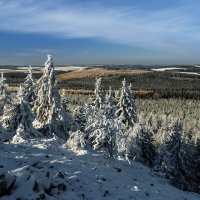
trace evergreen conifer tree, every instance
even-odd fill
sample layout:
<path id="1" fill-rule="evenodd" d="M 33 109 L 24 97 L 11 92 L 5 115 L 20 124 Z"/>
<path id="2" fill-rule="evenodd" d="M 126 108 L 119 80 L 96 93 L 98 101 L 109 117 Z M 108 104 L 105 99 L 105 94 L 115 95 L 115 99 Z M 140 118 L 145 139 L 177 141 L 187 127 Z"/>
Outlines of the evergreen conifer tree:
<path id="1" fill-rule="evenodd" d="M 173 177 L 171 182 L 174 186 L 183 190 L 193 190 L 192 187 L 188 181 L 188 177 L 191 177 L 191 173 L 186 163 L 186 152 L 184 148 L 184 144 L 182 140 L 181 135 L 178 123 L 174 126 L 173 132 L 170 137 L 170 139 L 167 143 L 167 147 L 166 150 L 168 151 L 170 160 L 171 169 L 170 175 Z"/>
<path id="2" fill-rule="evenodd" d="M 2 126 L 6 129 L 9 127 L 11 118 L 12 118 L 11 107 L 8 107 L 8 105 L 5 105 L 3 109 L 3 114 L 1 120 Z"/>
<path id="3" fill-rule="evenodd" d="M 157 154 L 156 163 L 154 167 L 152 168 L 151 172 L 153 176 L 155 175 L 160 178 L 163 179 L 167 180 L 170 184 L 172 181 L 173 177 L 171 175 L 172 169 L 173 171 L 173 166 L 171 166 L 170 154 L 169 153 L 167 150 L 167 147 L 168 139 L 165 134 L 163 134 L 162 141 L 162 142 L 159 149 L 159 153 Z"/>
<path id="4" fill-rule="evenodd" d="M 200 139 L 198 138 L 196 143 L 196 147 L 194 157 L 194 171 L 195 179 L 197 186 L 199 186 L 200 184 Z M 196 192 L 200 193 L 200 188 L 198 188 L 200 187 L 196 187 Z"/>
<path id="5" fill-rule="evenodd" d="M 129 151 L 129 155 L 130 159 L 132 159 L 138 162 L 143 163 L 144 163 L 144 159 L 142 155 L 142 146 L 140 141 L 141 139 L 141 133 L 140 135 L 141 131 L 140 132 L 141 128 L 141 125 L 138 123 L 136 123 L 135 126 L 130 129 L 129 130 L 130 133 L 129 134 L 130 146 Z"/>
<path id="6" fill-rule="evenodd" d="M 24 83 L 26 94 L 29 104 L 30 102 L 30 106 L 31 108 L 33 107 L 33 103 L 36 99 L 37 97 L 34 90 L 36 85 L 36 83 L 32 74 L 32 69 L 30 64 L 29 73 L 25 79 L 26 79 Z"/>
<path id="7" fill-rule="evenodd" d="M 73 124 L 75 132 L 77 130 L 84 131 L 85 129 L 86 124 L 87 120 L 87 109 L 88 111 L 87 105 L 82 105 L 84 106 L 79 106 L 74 110 L 73 115 Z"/>
<path id="8" fill-rule="evenodd" d="M 96 80 L 94 94 L 95 95 L 93 99 L 92 97 L 93 103 L 94 109 L 102 109 L 104 106 L 105 102 L 105 98 L 103 92 L 101 90 L 101 78 L 96 78 Z"/>
<path id="9" fill-rule="evenodd" d="M 29 137 L 35 137 L 42 136 L 42 134 L 34 128 L 32 123 L 34 120 L 36 116 L 36 115 L 33 114 L 30 108 L 28 100 L 27 93 L 25 94 L 21 86 L 20 86 L 19 90 L 16 96 L 16 102 L 14 106 L 14 109 L 10 111 L 13 115 L 10 121 L 10 126 L 9 124 L 8 130 L 15 133 L 18 128 L 20 125 L 23 126 L 23 130 L 28 134 L 29 134 Z"/>
<path id="10" fill-rule="evenodd" d="M 131 94 L 130 87 L 128 88 L 126 87 L 126 83 L 125 78 L 123 82 L 122 80 L 123 87 L 122 85 L 121 91 L 121 95 L 119 101 L 117 105 L 118 111 L 117 109 L 116 113 L 119 118 L 128 128 L 133 127 L 136 122 L 138 122 L 136 114 L 136 107 L 133 101 L 133 95 Z"/>
<path id="11" fill-rule="evenodd" d="M 69 114 L 69 111 L 68 106 L 69 102 L 66 96 L 66 92 L 65 89 L 63 89 L 61 95 L 61 105 L 64 109 L 67 114 Z"/>
<path id="12" fill-rule="evenodd" d="M 154 142 L 153 137 L 152 131 L 151 133 L 148 128 L 143 127 L 140 132 L 140 136 L 141 136 L 139 141 L 142 151 L 142 155 L 144 162 L 143 164 L 147 166 L 152 168 L 154 166 L 157 154 L 156 149 L 153 143 Z"/>
<path id="13" fill-rule="evenodd" d="M 45 67 L 43 75 L 38 81 L 37 83 L 38 87 L 38 97 L 35 102 L 34 104 L 33 111 L 37 116 L 34 122 L 34 127 L 39 128 L 42 133 L 46 136 L 48 136 L 52 137 L 53 133 L 59 137 L 66 139 L 68 136 L 67 132 L 69 127 L 69 123 L 70 119 L 69 118 L 66 114 L 63 107 L 61 105 L 61 97 L 59 92 L 57 88 L 57 81 L 54 70 L 54 64 L 51 55 L 48 55 L 48 58 L 44 65 Z"/>
<path id="14" fill-rule="evenodd" d="M 112 92 L 111 87 L 109 87 L 108 96 L 107 94 L 106 101 L 106 108 L 105 106 L 107 118 L 111 119 L 111 118 L 115 117 L 116 113 L 115 115 L 116 111 L 116 105 L 114 101 L 112 96 Z"/>
<path id="15" fill-rule="evenodd" d="M 2 113 L 4 106 L 9 106 L 11 103 L 11 96 L 10 92 L 7 91 L 8 85 L 5 81 L 6 81 L 6 78 L 5 78 L 3 73 L 1 73 L 0 84 L 0 114 L 3 114 L 3 111 Z"/>

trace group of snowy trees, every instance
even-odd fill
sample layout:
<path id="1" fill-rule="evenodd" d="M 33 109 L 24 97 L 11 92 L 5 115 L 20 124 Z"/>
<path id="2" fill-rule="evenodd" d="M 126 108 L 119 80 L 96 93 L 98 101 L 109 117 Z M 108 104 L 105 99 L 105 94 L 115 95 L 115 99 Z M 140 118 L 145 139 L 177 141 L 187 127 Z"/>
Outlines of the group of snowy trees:
<path id="1" fill-rule="evenodd" d="M 13 135 L 16 142 L 19 138 L 26 139 L 33 137 L 51 136 L 56 135 L 64 139 L 67 139 L 67 134 L 70 120 L 61 104 L 61 96 L 57 88 L 57 82 L 54 70 L 54 64 L 50 55 L 48 55 L 48 58 L 45 64 L 44 72 L 41 78 L 36 82 L 32 75 L 31 66 L 23 87 L 20 86 L 19 90 L 14 98 L 7 90 L 7 84 L 5 83 L 5 79 L 2 74 L 0 81 L 0 95 L 1 109 L 1 133 L 0 138 L 12 139 Z"/>
<path id="2" fill-rule="evenodd" d="M 89 105 L 79 106 L 74 112 L 74 130 L 76 131 L 70 133 L 70 137 L 68 141 L 69 146 L 77 146 L 72 142 L 76 141 L 80 145 L 86 144 L 91 146 L 95 149 L 98 148 L 102 148 L 109 151 L 108 152 L 111 157 L 116 156 L 123 155 L 127 155 L 128 145 L 128 133 L 137 121 L 136 112 L 136 108 L 133 102 L 133 97 L 131 93 L 130 87 L 125 86 L 126 80 L 123 81 L 123 85 L 121 89 L 121 96 L 119 97 L 113 98 L 111 88 L 109 89 L 108 93 L 105 97 L 101 90 L 101 78 L 96 80 L 94 93 L 94 97 L 92 99 L 93 102 Z M 81 140 L 77 140 L 78 137 Z"/>
<path id="3" fill-rule="evenodd" d="M 91 99 L 93 103 L 78 106 L 70 116 L 68 101 L 64 89 L 61 95 L 57 87 L 57 82 L 54 70 L 54 64 L 51 56 L 48 54 L 48 58 L 44 65 L 45 67 L 42 77 L 36 82 L 32 74 L 31 67 L 22 88 L 21 86 L 15 98 L 7 91 L 8 85 L 5 83 L 5 79 L 2 73 L 0 80 L 0 105 L 1 109 L 0 116 L 0 140 L 12 140 L 16 142 L 29 139 L 35 137 L 51 137 L 56 138 L 58 137 L 67 141 L 67 146 L 72 149 L 82 148 L 86 145 L 90 146 L 95 149 L 103 149 L 111 157 L 124 157 L 127 159 L 133 159 L 151 168 L 152 175 L 168 180 L 169 183 L 183 190 L 198 191 L 198 186 L 200 182 L 200 140 L 193 142 L 189 140 L 184 140 L 181 135 L 181 131 L 178 123 L 172 123 L 171 134 L 166 134 L 163 130 L 161 142 L 155 146 L 154 137 L 152 127 L 153 120 L 145 120 L 141 116 L 138 118 L 136 112 L 136 107 L 133 101 L 133 97 L 130 84 L 127 88 L 125 79 L 122 83 L 122 87 L 119 92 L 113 92 L 110 87 L 105 97 L 101 89 L 101 78 L 97 78 L 95 86 L 94 95 Z"/>
<path id="4" fill-rule="evenodd" d="M 126 80 L 123 81 L 120 96 L 112 97 L 110 88 L 105 98 L 101 90 L 101 79 L 97 79 L 94 94 L 92 105 L 79 106 L 75 111 L 74 115 L 76 119 L 77 131 L 71 132 L 70 137 L 67 144 L 73 148 L 77 146 L 83 147 L 86 144 L 92 146 L 94 149 L 99 148 L 107 150 L 110 156 L 125 156 L 126 158 L 133 159 L 151 168 L 151 174 L 167 181 L 174 186 L 183 190 L 196 191 L 198 192 L 199 180 L 199 172 L 200 160 L 199 143 L 195 144 L 192 140 L 185 140 L 182 136 L 180 127 L 178 122 L 176 123 L 171 119 L 171 124 L 170 133 L 167 135 L 163 128 L 163 132 L 160 144 L 155 147 L 154 136 L 151 130 L 152 128 L 151 120 L 145 121 L 141 119 L 138 120 L 136 114 L 136 107 L 133 101 L 133 97 L 131 93 L 131 88 L 126 86 Z"/>

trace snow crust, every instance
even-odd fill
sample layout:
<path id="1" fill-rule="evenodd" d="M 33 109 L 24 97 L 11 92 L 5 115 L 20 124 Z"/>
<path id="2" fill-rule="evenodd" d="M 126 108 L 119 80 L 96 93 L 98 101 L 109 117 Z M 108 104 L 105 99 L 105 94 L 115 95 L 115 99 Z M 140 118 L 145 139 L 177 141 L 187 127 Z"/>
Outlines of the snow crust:
<path id="1" fill-rule="evenodd" d="M 17 198 L 24 199 L 36 199 L 38 194 L 43 195 L 44 191 L 49 188 L 50 182 L 56 187 L 51 191 L 51 195 L 45 195 L 44 199 L 52 199 L 78 200 L 82 199 L 95 200 L 105 199 L 109 200 L 126 200 L 131 199 L 146 200 L 144 199 L 153 200 L 185 200 L 200 200 L 200 195 L 195 193 L 185 192 L 173 187 L 162 181 L 149 175 L 150 169 L 134 161 L 130 161 L 130 164 L 122 158 L 114 159 L 104 156 L 105 152 L 94 150 L 88 147 L 86 149 L 73 152 L 67 149 L 64 141 L 60 139 L 56 140 L 52 139 L 31 139 L 27 141 L 22 141 L 18 144 L 12 143 L 0 143 L 0 166 L 3 166 L 0 171 L 8 176 L 12 179 L 11 176 L 16 177 L 15 183 L 10 195 L 0 197 L 0 200 L 16 200 Z M 35 193 L 33 189 L 36 180 L 42 189 Z M 57 184 L 66 184 L 66 190 L 58 190 Z M 62 175 L 60 179 L 59 173 Z"/>

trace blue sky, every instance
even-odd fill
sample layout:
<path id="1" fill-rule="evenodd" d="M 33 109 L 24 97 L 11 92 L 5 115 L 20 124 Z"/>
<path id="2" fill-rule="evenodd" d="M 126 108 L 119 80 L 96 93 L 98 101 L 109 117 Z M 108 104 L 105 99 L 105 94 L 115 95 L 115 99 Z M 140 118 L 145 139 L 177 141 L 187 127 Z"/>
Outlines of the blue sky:
<path id="1" fill-rule="evenodd" d="M 52 54 L 54 59 L 55 64 L 146 64 L 144 65 L 161 64 L 165 65 L 172 64 L 187 64 L 200 63 L 200 1 L 194 0 L 167 0 L 163 1 L 159 0 L 76 0 L 17 0 L 0 0 L 0 64 L 29 65 L 43 65 L 46 59 L 46 54 Z"/>

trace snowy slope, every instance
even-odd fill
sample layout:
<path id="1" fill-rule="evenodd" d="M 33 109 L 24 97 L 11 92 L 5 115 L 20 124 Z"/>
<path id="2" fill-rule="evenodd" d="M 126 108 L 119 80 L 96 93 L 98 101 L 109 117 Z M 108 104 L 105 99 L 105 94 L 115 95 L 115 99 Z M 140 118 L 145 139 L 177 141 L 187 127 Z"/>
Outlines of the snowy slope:
<path id="1" fill-rule="evenodd" d="M 98 200 L 102 199 L 123 200 L 133 199 L 144 200 L 163 200 L 167 199 L 174 200 L 200 200 L 200 195 L 193 193 L 182 191 L 158 180 L 149 175 L 149 169 L 141 164 L 133 161 L 131 161 L 131 166 L 127 161 L 121 160 L 114 160 L 103 155 L 103 152 L 93 150 L 89 148 L 75 153 L 65 148 L 64 142 L 60 140 L 46 139 L 37 139 L 15 144 L 14 143 L 6 144 L 0 143 L 0 173 L 5 170 L 6 174 L 7 182 L 11 182 L 14 177 L 16 180 L 10 195 L 1 197 L 0 200 L 33 199 L 41 198 L 46 199 L 72 200 L 85 199 Z M 38 187 L 35 187 L 35 179 L 39 185 Z M 62 176 L 57 176 L 59 171 Z"/>

